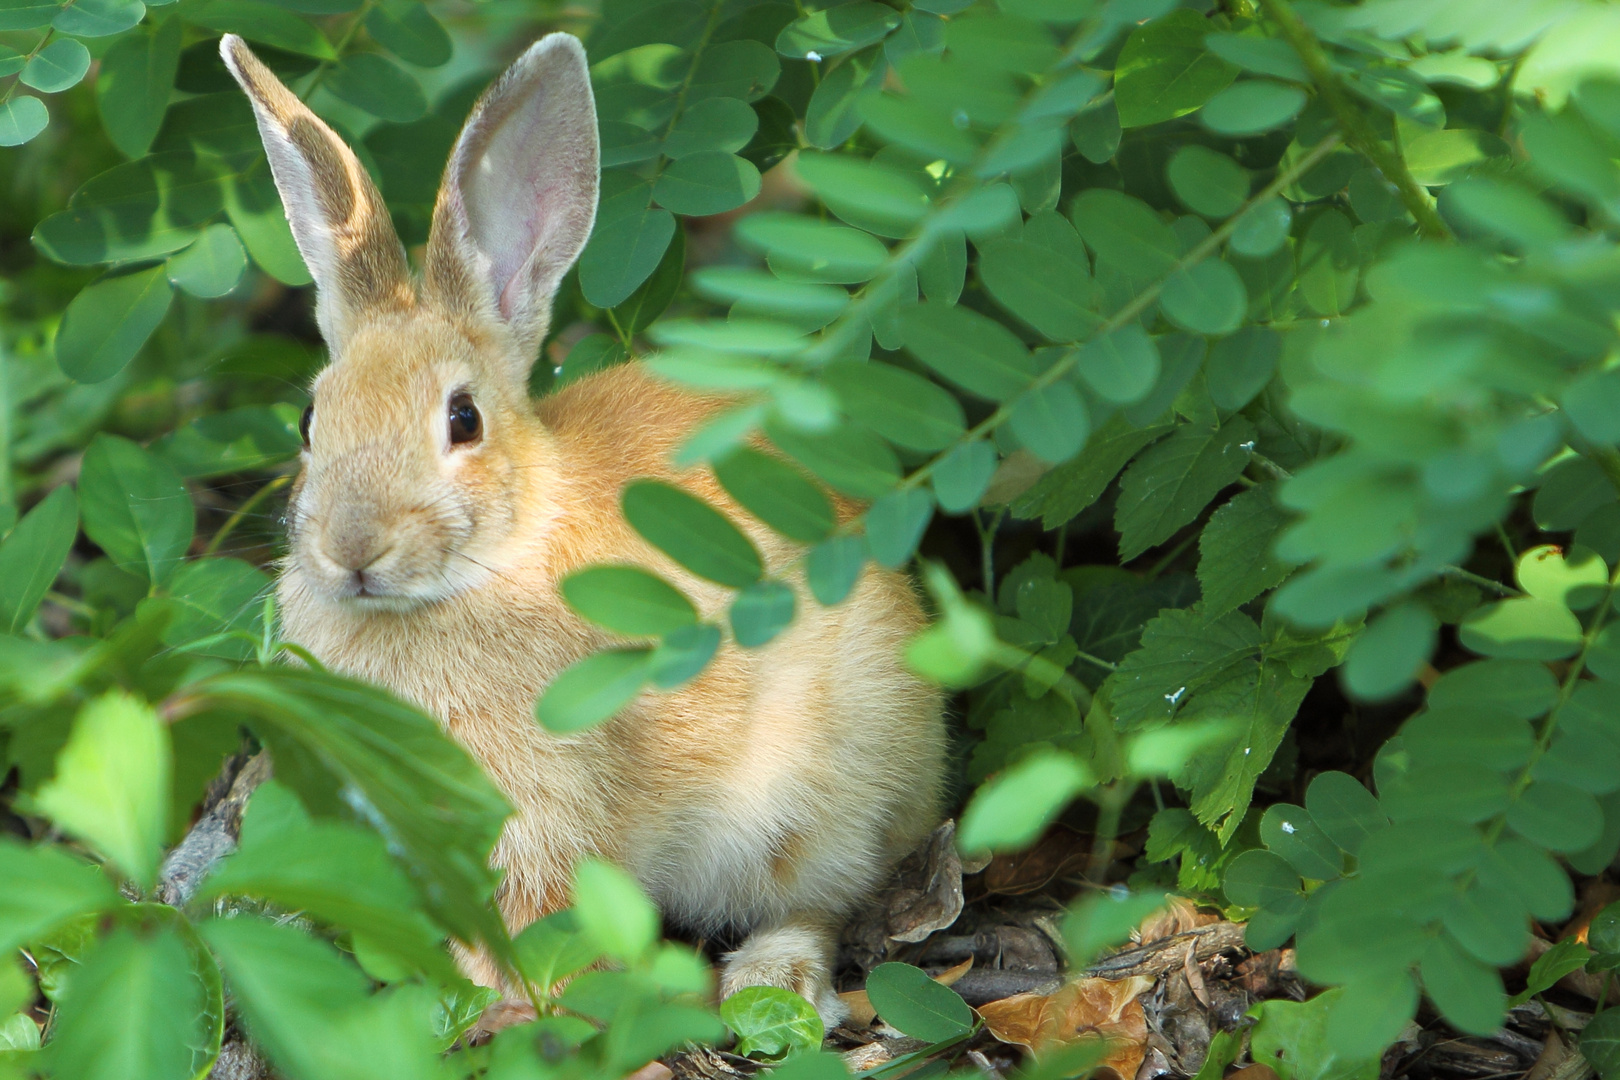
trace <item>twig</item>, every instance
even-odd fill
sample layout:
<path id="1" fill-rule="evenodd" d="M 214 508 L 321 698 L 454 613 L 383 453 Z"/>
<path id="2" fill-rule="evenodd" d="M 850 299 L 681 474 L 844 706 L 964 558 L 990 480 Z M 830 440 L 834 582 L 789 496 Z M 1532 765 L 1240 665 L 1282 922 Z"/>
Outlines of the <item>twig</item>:
<path id="1" fill-rule="evenodd" d="M 1398 153 L 1384 144 L 1361 109 L 1350 99 L 1317 40 L 1285 0 L 1260 0 L 1260 5 L 1276 23 L 1284 38 L 1299 56 L 1317 89 L 1333 112 L 1350 146 L 1369 160 L 1393 187 L 1425 236 L 1437 239 L 1450 239 L 1451 233 L 1424 190 L 1418 185 Z"/>

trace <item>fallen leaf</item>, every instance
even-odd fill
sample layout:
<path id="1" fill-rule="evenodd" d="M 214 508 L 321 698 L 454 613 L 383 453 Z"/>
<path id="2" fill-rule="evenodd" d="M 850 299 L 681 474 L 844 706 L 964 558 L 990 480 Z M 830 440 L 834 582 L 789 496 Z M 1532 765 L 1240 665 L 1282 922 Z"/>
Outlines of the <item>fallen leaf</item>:
<path id="1" fill-rule="evenodd" d="M 627 1075 L 624 1080 L 672 1080 L 673 1074 L 671 1069 L 658 1060 L 654 1060 Z"/>
<path id="2" fill-rule="evenodd" d="M 1164 907 L 1144 920 L 1133 934 L 1133 940 L 1139 944 L 1146 944 L 1182 933 L 1220 921 L 1219 915 L 1198 913 L 1195 902 L 1180 896 L 1169 896 Z"/>
<path id="3" fill-rule="evenodd" d="M 1020 895 L 1037 891 L 1055 878 L 1083 867 L 1090 857 L 1091 841 L 1074 830 L 1060 824 L 1048 831 L 1033 845 L 1021 851 L 994 857 L 984 869 L 982 886 L 987 893 L 1000 895 Z"/>
<path id="4" fill-rule="evenodd" d="M 1119 981 L 1090 977 L 1069 982 L 1051 995 L 1022 994 L 981 1006 L 978 1011 L 987 1029 L 1000 1041 L 1025 1048 L 1039 1055 L 1077 1044 L 1089 1038 L 1107 1039 L 1110 1048 L 1100 1065 L 1114 1069 L 1121 1077 L 1134 1077 L 1143 1060 L 1148 1031 L 1145 1014 L 1138 997 L 1154 985 L 1154 980 L 1141 975 Z"/>

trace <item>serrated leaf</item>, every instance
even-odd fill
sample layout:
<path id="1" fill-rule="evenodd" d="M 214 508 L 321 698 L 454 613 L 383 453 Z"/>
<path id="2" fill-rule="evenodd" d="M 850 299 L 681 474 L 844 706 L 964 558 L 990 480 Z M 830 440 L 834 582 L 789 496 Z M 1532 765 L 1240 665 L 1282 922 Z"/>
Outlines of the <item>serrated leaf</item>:
<path id="1" fill-rule="evenodd" d="M 1197 572 L 1206 612 L 1215 617 L 1243 604 L 1285 580 L 1295 567 L 1272 551 L 1275 540 L 1290 519 L 1275 505 L 1269 487 L 1260 487 L 1239 493 L 1215 511 L 1199 537 L 1200 559 Z"/>
<path id="2" fill-rule="evenodd" d="M 1170 538 L 1179 529 L 1195 518 L 1216 494 L 1239 477 L 1250 460 L 1245 444 L 1251 444 L 1255 436 L 1253 424 L 1239 415 L 1215 430 L 1194 424 L 1185 425 L 1167 439 L 1142 453 L 1123 475 L 1116 524 L 1121 534 L 1120 555 L 1125 562 Z"/>

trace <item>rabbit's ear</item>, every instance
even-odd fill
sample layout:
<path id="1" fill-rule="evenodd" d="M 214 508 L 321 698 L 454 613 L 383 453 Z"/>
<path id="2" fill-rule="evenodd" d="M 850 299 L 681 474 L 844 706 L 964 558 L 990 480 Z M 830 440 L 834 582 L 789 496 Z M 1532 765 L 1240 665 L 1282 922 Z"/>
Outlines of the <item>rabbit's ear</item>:
<path id="1" fill-rule="evenodd" d="M 284 85 L 234 33 L 222 36 L 220 50 L 224 61 L 249 98 L 294 239 L 317 286 L 317 320 L 335 359 L 359 321 L 372 314 L 409 307 L 413 301 L 405 255 L 378 190 L 349 147 Z"/>
<path id="2" fill-rule="evenodd" d="M 576 37 L 554 32 L 534 44 L 500 77 L 475 106 L 452 151 L 436 205 L 426 257 L 426 285 L 429 297 L 479 326 L 504 327 L 520 370 L 513 375 L 524 380 L 548 325 L 551 299 L 561 278 L 578 257 L 591 232 L 598 197 L 599 153 L 595 110 L 584 51 Z"/>

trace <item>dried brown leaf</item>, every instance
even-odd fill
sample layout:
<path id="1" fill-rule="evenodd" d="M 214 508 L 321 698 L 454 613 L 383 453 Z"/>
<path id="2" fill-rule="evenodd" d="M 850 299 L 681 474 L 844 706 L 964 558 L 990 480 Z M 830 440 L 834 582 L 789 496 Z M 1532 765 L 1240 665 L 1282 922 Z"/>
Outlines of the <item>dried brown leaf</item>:
<path id="1" fill-rule="evenodd" d="M 1143 1059 L 1148 1032 L 1145 1014 L 1138 997 L 1154 985 L 1154 980 L 1139 976 L 1121 980 L 1089 978 L 1070 981 L 1051 995 L 1023 994 L 981 1006 L 978 1010 L 991 1034 L 1001 1041 L 1041 1054 L 1098 1037 L 1109 1041 L 1109 1051 L 1101 1063 L 1125 1077 L 1134 1077 Z"/>

